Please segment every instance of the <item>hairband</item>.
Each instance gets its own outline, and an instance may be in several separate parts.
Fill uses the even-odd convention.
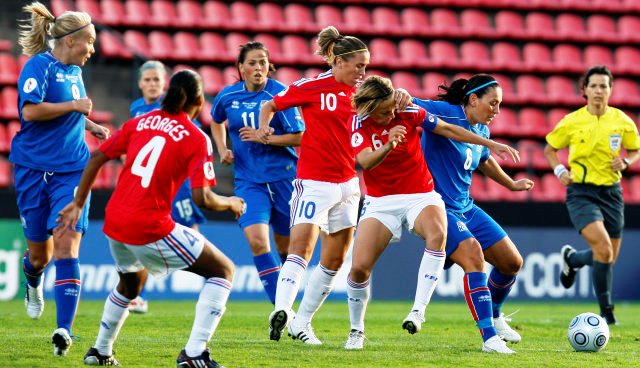
[[[363,49],[359,49],[351,51],[350,51],[340,54],[335,55],[335,57],[346,55],[351,53],[360,52],[370,51],[366,48],[361,48]]]
[[[496,84],[499,83],[495,80],[493,80],[491,81],[474,88],[471,90],[465,93],[465,96],[467,96],[476,91],[492,84]]]
[[[59,39],[74,33],[79,31],[87,27],[93,23],[89,23],[81,27],[64,34],[59,36],[53,37],[55,39]]]

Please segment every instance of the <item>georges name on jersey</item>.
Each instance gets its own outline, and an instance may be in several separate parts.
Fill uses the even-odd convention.
[[[190,134],[181,123],[180,125],[177,120],[157,115],[151,114],[140,119],[137,124],[136,129],[137,131],[148,130],[155,130],[164,132],[176,142],[178,142]]]

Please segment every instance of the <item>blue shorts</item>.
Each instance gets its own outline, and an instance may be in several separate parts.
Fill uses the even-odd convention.
[[[247,207],[246,213],[239,218],[239,224],[242,229],[255,224],[270,224],[276,234],[288,236],[290,232],[290,202],[293,189],[292,182],[293,178],[267,183],[256,183],[236,178],[235,183],[235,195],[244,199],[246,203]]]
[[[193,202],[189,179],[187,179],[181,186],[173,200],[171,216],[174,221],[186,227],[191,227],[195,224],[201,224],[206,222],[206,218],[197,205]]]
[[[447,209],[447,217],[448,223],[447,234],[446,251],[447,259],[445,264],[445,268],[451,267],[454,263],[447,258],[456,251],[461,241],[474,237],[480,244],[483,251],[495,244],[507,236],[506,232],[502,228],[498,223],[479,207],[475,205],[470,210],[464,213],[454,212]]]
[[[66,173],[58,173],[36,170],[20,165],[14,165],[14,173],[15,189],[17,197],[17,203],[25,236],[29,241],[42,242],[48,239],[57,225],[56,220],[60,211],[68,204],[73,201],[78,184],[82,175],[82,170]],[[83,235],[88,227],[88,217],[90,202],[90,194],[75,229]]]

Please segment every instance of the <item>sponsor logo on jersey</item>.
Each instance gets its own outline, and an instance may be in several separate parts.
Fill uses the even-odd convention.
[[[258,102],[242,102],[243,106],[247,109],[254,109],[256,107],[257,103]]]
[[[79,79],[78,76],[74,75],[65,75],[65,78],[71,82],[72,83],[78,83]]]
[[[435,117],[433,115],[429,115],[428,118],[429,122],[433,123],[435,121]]]
[[[616,152],[620,149],[622,139],[621,134],[612,134],[609,136],[610,150]]]
[[[357,147],[361,145],[363,142],[363,136],[359,133],[357,132],[352,135],[351,143],[353,147]]]
[[[64,76],[62,73],[58,72],[57,74],[56,72],[56,81],[59,82],[63,82],[65,81]]]
[[[468,230],[467,226],[461,221],[457,221],[456,224],[460,232],[463,232]]]
[[[31,92],[37,87],[38,83],[36,79],[34,78],[28,78],[25,82],[23,86],[23,90],[25,93],[29,93]]]
[[[384,135],[388,135],[390,133],[385,129],[384,129],[381,135],[384,136]]]
[[[205,177],[209,180],[211,180],[215,178],[215,173],[213,164],[211,161],[207,161],[204,165],[204,171]]]
[[[340,96],[342,96],[346,97],[346,94],[343,92],[339,92],[338,95]]]
[[[240,106],[239,102],[234,100],[233,102],[232,100],[232,106],[230,106],[234,109],[239,109],[240,107]]]

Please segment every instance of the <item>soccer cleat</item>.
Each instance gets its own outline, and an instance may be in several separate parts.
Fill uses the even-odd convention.
[[[33,319],[39,319],[43,312],[44,308],[43,283],[41,279],[40,285],[35,288],[26,283],[25,302],[26,311],[29,317]]]
[[[290,321],[292,313],[288,312],[285,310],[275,310],[270,314],[269,319],[269,328],[270,340],[280,341],[279,340],[284,329]]]
[[[97,349],[92,346],[87,352],[84,357],[84,365],[101,366],[120,366],[119,362],[111,355],[107,356],[101,355]]]
[[[617,325],[617,321],[613,313],[614,307],[613,305],[608,305],[601,310],[601,317],[603,317],[606,321],[608,325]]]
[[[402,326],[403,329],[408,331],[409,334],[414,334],[420,331],[422,323],[425,322],[424,315],[417,310],[412,310],[408,315],[403,321]]]
[[[288,331],[289,335],[295,340],[298,339],[305,344],[314,345],[322,345],[322,343],[316,336],[314,332],[310,322],[305,325],[301,327],[295,325],[295,320],[289,324]]]
[[[569,265],[569,260],[570,256],[576,252],[576,251],[571,245],[567,244],[562,247],[560,252],[562,257],[562,269],[560,275],[560,280],[562,285],[567,289],[571,287],[574,284],[576,275],[576,270]]]
[[[348,340],[346,342],[344,348],[348,350],[359,350],[363,349],[363,346],[365,338],[364,332],[358,330],[352,329],[349,334]]]
[[[483,352],[493,353],[506,354],[513,354],[516,352],[509,348],[503,340],[497,335],[490,338],[484,342],[482,349]]]
[[[501,338],[507,342],[516,343],[521,342],[521,337],[519,333],[514,330],[506,323],[512,320],[509,318],[504,316],[504,313],[501,313],[499,317],[493,319],[495,329],[496,329],[497,333]]]
[[[189,357],[186,353],[185,349],[182,349],[176,361],[177,368],[225,368],[215,361],[210,358],[210,354],[208,349],[205,349],[201,355],[194,357]]]
[[[131,301],[129,305],[128,310],[133,313],[144,314],[148,312],[148,302],[144,299],[142,297],[138,296],[132,300]]]
[[[66,329],[62,328],[59,328],[53,331],[52,338],[52,342],[54,346],[54,356],[65,356],[69,350],[70,346],[72,345],[72,341],[71,337]]]

